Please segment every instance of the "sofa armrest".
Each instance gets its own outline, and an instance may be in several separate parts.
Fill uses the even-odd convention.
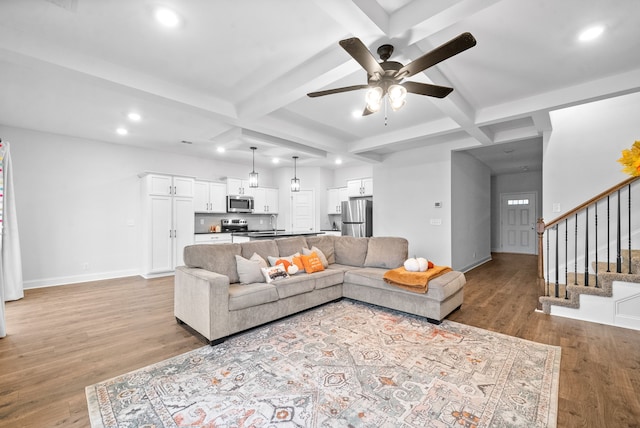
[[[176,318],[185,323],[204,336],[210,341],[229,336],[228,318],[229,278],[225,275],[199,268],[192,268],[184,266],[180,266],[175,269],[174,300],[174,314]]]

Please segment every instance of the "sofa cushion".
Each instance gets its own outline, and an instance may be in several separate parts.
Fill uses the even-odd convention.
[[[312,277],[306,274],[301,274],[271,283],[275,285],[279,298],[282,299],[292,296],[312,291],[315,287],[315,283]]]
[[[347,236],[343,236],[335,241],[335,259],[336,263],[359,267],[363,266],[367,254],[368,238],[359,238]]]
[[[278,300],[278,292],[273,284],[261,283],[256,284],[242,285],[239,284],[229,285],[229,310],[238,310],[263,304],[276,301]]]
[[[295,237],[280,238],[273,240],[276,242],[278,249],[278,254],[274,254],[272,255],[288,256],[295,253],[301,253],[302,248],[307,248],[306,239],[302,236],[293,236]]]
[[[375,267],[391,269],[402,266],[408,255],[408,242],[405,238],[391,237],[370,237],[368,243],[367,253],[364,263],[364,267]]]
[[[340,239],[339,237],[331,236],[321,236],[312,236],[306,237],[307,247],[317,247],[323,253],[327,260],[328,264],[332,264],[335,263],[335,250],[334,243],[336,239]]]
[[[313,273],[312,277],[315,281],[315,289],[320,289],[325,288],[343,283],[344,277],[344,273],[342,270],[332,269],[327,269],[320,272]]]
[[[264,277],[260,268],[268,267],[266,261],[256,253],[254,253],[249,260],[239,255],[235,256],[238,274],[240,282],[246,284],[260,282],[264,282]]]
[[[448,272],[429,281],[427,294],[421,294],[405,290],[389,284],[384,281],[383,277],[387,269],[377,268],[363,268],[345,272],[344,282],[359,285],[382,289],[399,293],[413,295],[417,298],[422,298],[426,297],[435,301],[442,302],[462,288],[466,281],[463,273],[456,271]],[[392,299],[392,293],[388,297]]]
[[[273,256],[278,255],[278,248],[274,241],[275,240],[258,240],[254,241],[246,242],[241,244],[242,250],[242,257],[249,258],[255,253],[261,256],[264,260],[268,260],[268,256]]]
[[[228,277],[230,283],[235,283],[239,282],[239,278],[236,264],[235,255],[241,255],[241,248],[240,244],[226,243],[224,244],[196,245],[186,246],[184,250],[184,259],[185,265],[189,267],[200,268],[218,273]]]

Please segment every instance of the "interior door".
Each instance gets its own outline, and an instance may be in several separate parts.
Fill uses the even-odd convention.
[[[501,246],[503,252],[530,254],[536,254],[536,235],[535,228],[536,224],[537,200],[535,192],[524,192],[520,193],[501,194]]]
[[[302,190],[300,191],[291,193],[292,202],[291,205],[291,228],[292,232],[311,232],[315,231],[315,205],[314,190]]]

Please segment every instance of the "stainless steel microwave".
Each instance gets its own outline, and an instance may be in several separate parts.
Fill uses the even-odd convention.
[[[227,213],[252,213],[254,209],[254,199],[252,196],[242,195],[227,195]]]

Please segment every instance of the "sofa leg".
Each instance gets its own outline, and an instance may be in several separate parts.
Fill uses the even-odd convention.
[[[177,323],[180,325],[184,325],[185,323],[183,321],[176,317],[176,319],[175,317]]]
[[[432,324],[436,325],[440,325],[442,321],[437,319],[429,318],[427,316],[427,321]]]
[[[210,346],[215,346],[224,342],[226,338],[220,338],[218,339],[208,341]]]

